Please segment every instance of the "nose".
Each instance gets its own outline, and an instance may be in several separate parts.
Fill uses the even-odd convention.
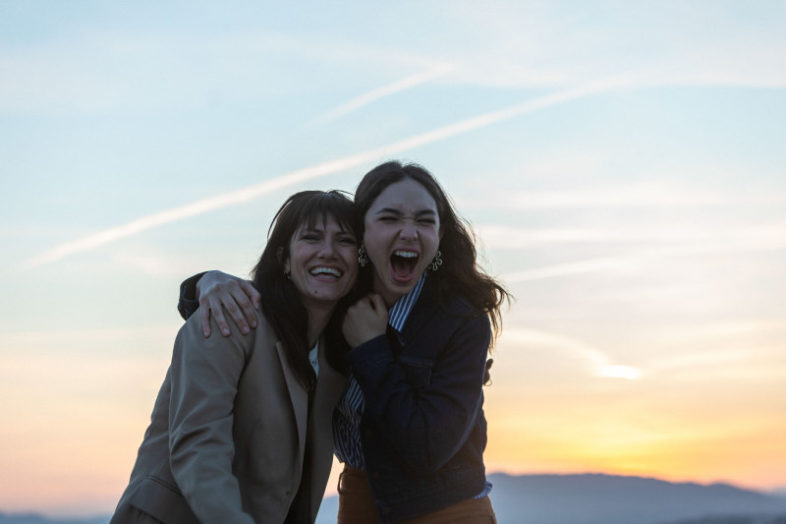
[[[321,244],[318,256],[324,258],[329,258],[335,255],[336,247],[332,241],[326,240]]]
[[[415,224],[409,221],[405,221],[398,236],[402,239],[407,240],[416,240],[418,235],[417,229],[415,226]]]

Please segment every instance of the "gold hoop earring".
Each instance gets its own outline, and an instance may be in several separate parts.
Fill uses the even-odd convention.
[[[443,263],[442,255],[440,250],[438,250],[434,258],[431,263],[430,262],[429,268],[433,272],[437,271],[439,268]]]

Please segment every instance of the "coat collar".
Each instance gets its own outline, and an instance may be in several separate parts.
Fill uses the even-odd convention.
[[[296,377],[288,362],[283,344],[279,340],[276,344],[277,354],[281,365],[295,419],[298,438],[298,448],[301,455],[304,451],[308,426],[309,404],[308,392]],[[332,367],[326,357],[326,343],[324,339],[320,339],[320,349],[318,353],[319,365],[319,371],[314,392],[314,410],[335,405],[346,387],[346,378]]]

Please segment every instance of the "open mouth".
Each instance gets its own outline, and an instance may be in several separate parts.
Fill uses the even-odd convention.
[[[407,281],[411,279],[415,270],[415,268],[419,259],[419,255],[417,252],[408,250],[395,250],[390,258],[393,278],[398,281]]]
[[[343,272],[333,267],[323,266],[319,266],[311,269],[309,272],[311,275],[322,279],[329,279],[334,280],[340,278],[343,274]]]

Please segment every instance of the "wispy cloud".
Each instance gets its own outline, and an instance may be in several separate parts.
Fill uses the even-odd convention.
[[[385,48],[338,38],[326,41],[324,37],[300,37],[289,34],[264,31],[232,32],[228,34],[190,34],[186,31],[151,32],[143,34],[94,28],[66,38],[41,41],[14,47],[0,45],[0,70],[5,78],[14,78],[14,82],[0,82],[0,110],[16,113],[90,114],[134,110],[155,110],[170,111],[174,108],[200,107],[217,94],[221,100],[240,101],[257,100],[286,93],[311,93],[332,79],[324,75],[316,77],[326,66],[342,72],[334,78],[343,85],[346,78],[360,72],[380,72],[430,70],[437,62],[413,51]],[[292,70],[280,69],[281,60],[291,65]],[[286,71],[291,74],[270,74],[271,70]]]
[[[321,31],[311,36],[255,31],[210,34],[169,31],[142,35],[98,30],[79,32],[81,37],[42,41],[28,46],[0,47],[0,71],[16,81],[0,83],[0,110],[25,113],[126,111],[130,108],[165,109],[200,106],[215,92],[231,100],[257,99],[262,95],[289,93],[333,81],[326,75],[317,76],[308,72],[340,69],[339,83],[351,73],[372,77],[379,71],[423,70],[445,62],[458,65],[451,81],[464,85],[512,88],[552,88],[581,85],[593,78],[634,67],[647,67],[647,84],[656,86],[679,85],[759,87],[786,87],[786,43],[779,26],[756,27],[756,31],[719,23],[711,9],[697,8],[693,18],[715,29],[709,32],[696,31],[697,24],[657,24],[642,6],[629,10],[629,23],[620,24],[617,15],[587,29],[586,18],[573,10],[571,15],[515,5],[505,9],[465,9],[463,22],[455,27],[460,8],[452,9],[449,31],[435,33],[447,38],[400,38],[395,47],[379,46],[346,33],[328,38]],[[333,111],[352,110],[395,89],[407,88],[397,82],[352,100]],[[685,20],[684,6],[658,7],[649,14],[673,20]],[[269,74],[281,61],[292,67],[291,74]],[[394,30],[395,18],[380,21],[383,33]],[[761,16],[774,20],[781,16],[780,11],[767,16],[765,8]],[[419,82],[417,75],[401,81]]]
[[[174,323],[170,325],[141,325],[125,328],[112,328],[82,329],[51,331],[45,330],[40,331],[4,332],[0,344],[0,349],[6,352],[5,357],[9,359],[24,358],[19,351],[30,350],[38,350],[51,348],[96,346],[116,342],[121,339],[167,341],[176,333],[181,324]],[[107,353],[108,358],[112,356]]]
[[[501,343],[512,342],[528,345],[534,345],[551,347],[581,356],[590,364],[594,374],[599,377],[635,380],[642,378],[643,370],[632,366],[614,363],[604,352],[580,340],[565,336],[533,329],[515,328],[505,328],[501,338]]]
[[[45,252],[27,262],[27,267],[33,267],[58,260],[73,254],[90,250],[106,244],[159,226],[202,214],[214,210],[243,203],[281,188],[353,167],[377,157],[378,153],[376,150],[316,165],[299,170],[238,190],[201,200],[134,220],[124,225],[112,228],[63,244]]]
[[[617,223],[607,226],[563,228],[529,228],[495,224],[479,225],[475,228],[487,248],[505,250],[515,250],[550,244],[645,244],[649,246],[684,247],[684,251],[670,249],[654,248],[638,254],[662,255],[702,253],[720,249],[725,251],[771,249],[779,249],[786,246],[786,221],[777,221],[770,223],[722,228],[712,225],[667,223],[651,224],[647,223],[626,225]]]
[[[632,265],[638,258],[630,254],[630,256],[604,257],[599,257],[558,264],[553,264],[504,274],[499,278],[508,284],[539,280],[547,278],[559,277],[592,272],[612,270],[617,270]]]
[[[453,69],[451,66],[443,65],[422,73],[416,74],[372,90],[357,97],[315,118],[307,125],[317,125],[326,123],[346,115],[360,108],[385,97],[393,95],[429,82],[444,75]]]
[[[622,75],[585,85],[534,98],[506,108],[467,119],[401,140],[381,147],[291,172],[255,185],[136,219],[126,224],[108,229],[55,247],[27,261],[25,267],[34,267],[59,260],[67,256],[94,249],[111,242],[163,225],[219,209],[243,203],[273,191],[298,183],[348,169],[406,151],[533,112],[541,109],[630,85],[631,77]]]
[[[515,283],[601,271],[616,271],[640,267],[644,262],[670,257],[699,256],[711,254],[786,250],[786,229],[782,222],[755,227],[738,229],[728,234],[717,234],[710,238],[697,239],[693,242],[667,242],[661,245],[632,251],[628,253],[606,257],[596,257],[569,262],[549,265],[508,273],[501,277],[506,283]],[[564,235],[548,238],[550,242],[567,240]],[[571,235],[572,241],[578,241],[575,232]],[[540,241],[546,240],[545,235],[540,235]],[[633,236],[628,235],[628,240],[635,240]],[[510,241],[515,242],[515,235]]]
[[[479,194],[461,201],[462,207],[522,210],[602,208],[683,207],[709,207],[734,205],[750,206],[786,203],[786,194],[727,194],[693,191],[687,188],[639,185],[622,187],[617,189],[602,191],[591,189],[584,191],[523,191],[519,190],[485,195]]]

